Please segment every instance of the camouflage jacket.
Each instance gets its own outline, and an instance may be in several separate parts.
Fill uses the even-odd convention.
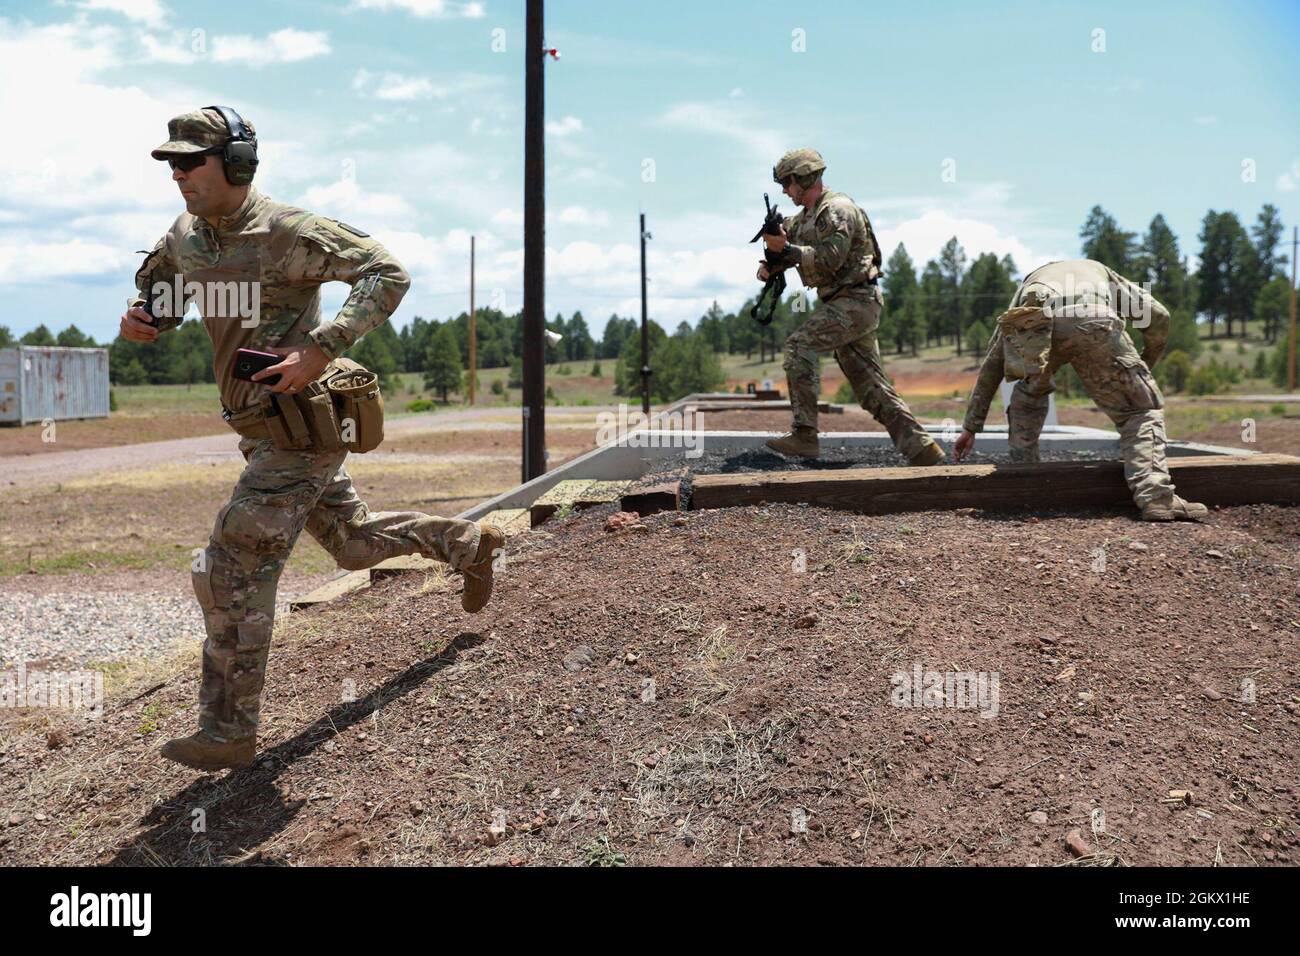
[[[789,242],[782,256],[781,265],[785,268],[796,267],[805,286],[817,288],[819,297],[824,298],[839,289],[860,285],[880,275],[881,253],[868,217],[846,194],[826,190],[812,210],[801,209],[783,222]]]
[[[1008,309],[1019,305],[1040,303],[1049,304],[1056,320],[1086,319],[1098,315],[1118,317],[1143,331],[1142,361],[1151,369],[1162,356],[1169,336],[1170,315],[1165,307],[1147,291],[1099,262],[1091,260],[1064,260],[1047,264],[1027,275],[1008,304]],[[976,434],[983,429],[993,397],[1004,377],[1004,343],[1000,326],[996,326],[969,400],[963,428]]]
[[[257,401],[264,386],[232,378],[233,355],[238,348],[293,347],[313,342],[332,359],[340,355],[367,332],[382,324],[394,312],[411,283],[406,271],[381,244],[356,228],[267,199],[251,187],[244,203],[216,226],[184,212],[149,254],[136,275],[137,303],[151,302],[161,332],[180,325],[188,303],[196,303],[214,347],[214,371],[223,406],[237,412]],[[333,280],[351,284],[352,292],[333,321],[320,323],[320,285]]]

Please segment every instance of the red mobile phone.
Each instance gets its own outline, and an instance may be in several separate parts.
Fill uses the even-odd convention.
[[[248,381],[252,381],[252,377],[255,373],[280,363],[284,357],[278,354],[249,349],[241,348],[236,351],[232,373],[234,378]],[[268,378],[260,380],[256,384],[275,385],[280,381],[280,374]]]

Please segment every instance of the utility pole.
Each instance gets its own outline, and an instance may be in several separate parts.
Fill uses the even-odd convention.
[[[652,235],[646,231],[645,214],[640,213],[640,254],[641,276],[641,360],[642,412],[648,417],[650,410],[650,392],[649,383],[652,372],[649,366],[648,341],[647,281],[646,276],[646,242]]]
[[[525,50],[524,234],[522,440],[522,478],[525,483],[543,474],[546,470],[545,455],[544,383],[545,364],[544,321],[544,258],[545,252],[544,221],[544,31],[543,0],[527,0]]]
[[[1288,350],[1288,391],[1292,392],[1296,390],[1297,382],[1297,293],[1296,289],[1297,271],[1297,247],[1300,243],[1300,227],[1293,227],[1292,277],[1290,295],[1290,326]]]
[[[470,280],[470,303],[468,340],[469,360],[469,403],[471,407],[475,404],[476,392],[476,375],[477,369],[476,344],[475,276],[475,237],[471,235]]]

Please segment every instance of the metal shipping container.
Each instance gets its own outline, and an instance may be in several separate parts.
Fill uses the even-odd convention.
[[[109,413],[109,363],[107,349],[34,346],[17,346],[0,350],[0,424],[24,424],[49,420],[108,417]]]

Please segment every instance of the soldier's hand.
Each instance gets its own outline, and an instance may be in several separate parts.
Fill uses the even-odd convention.
[[[961,461],[973,448],[975,440],[975,434],[964,428],[954,445],[953,452],[953,456],[956,461]]]
[[[331,360],[314,344],[289,348],[271,347],[266,350],[285,356],[281,362],[255,373],[251,379],[256,382],[279,374],[281,378],[277,384],[267,386],[272,392],[297,393],[319,377]]]
[[[773,234],[763,233],[763,239],[768,249],[774,252],[779,253],[785,250],[788,241],[783,224],[778,234]]]
[[[147,311],[141,307],[131,307],[121,316],[120,329],[120,335],[124,338],[131,341],[150,343],[154,341],[159,333],[158,328],[148,321],[151,317]]]
[[[757,279],[763,282],[767,282],[770,277],[770,273],[767,266],[766,261],[761,261],[757,273]]]

